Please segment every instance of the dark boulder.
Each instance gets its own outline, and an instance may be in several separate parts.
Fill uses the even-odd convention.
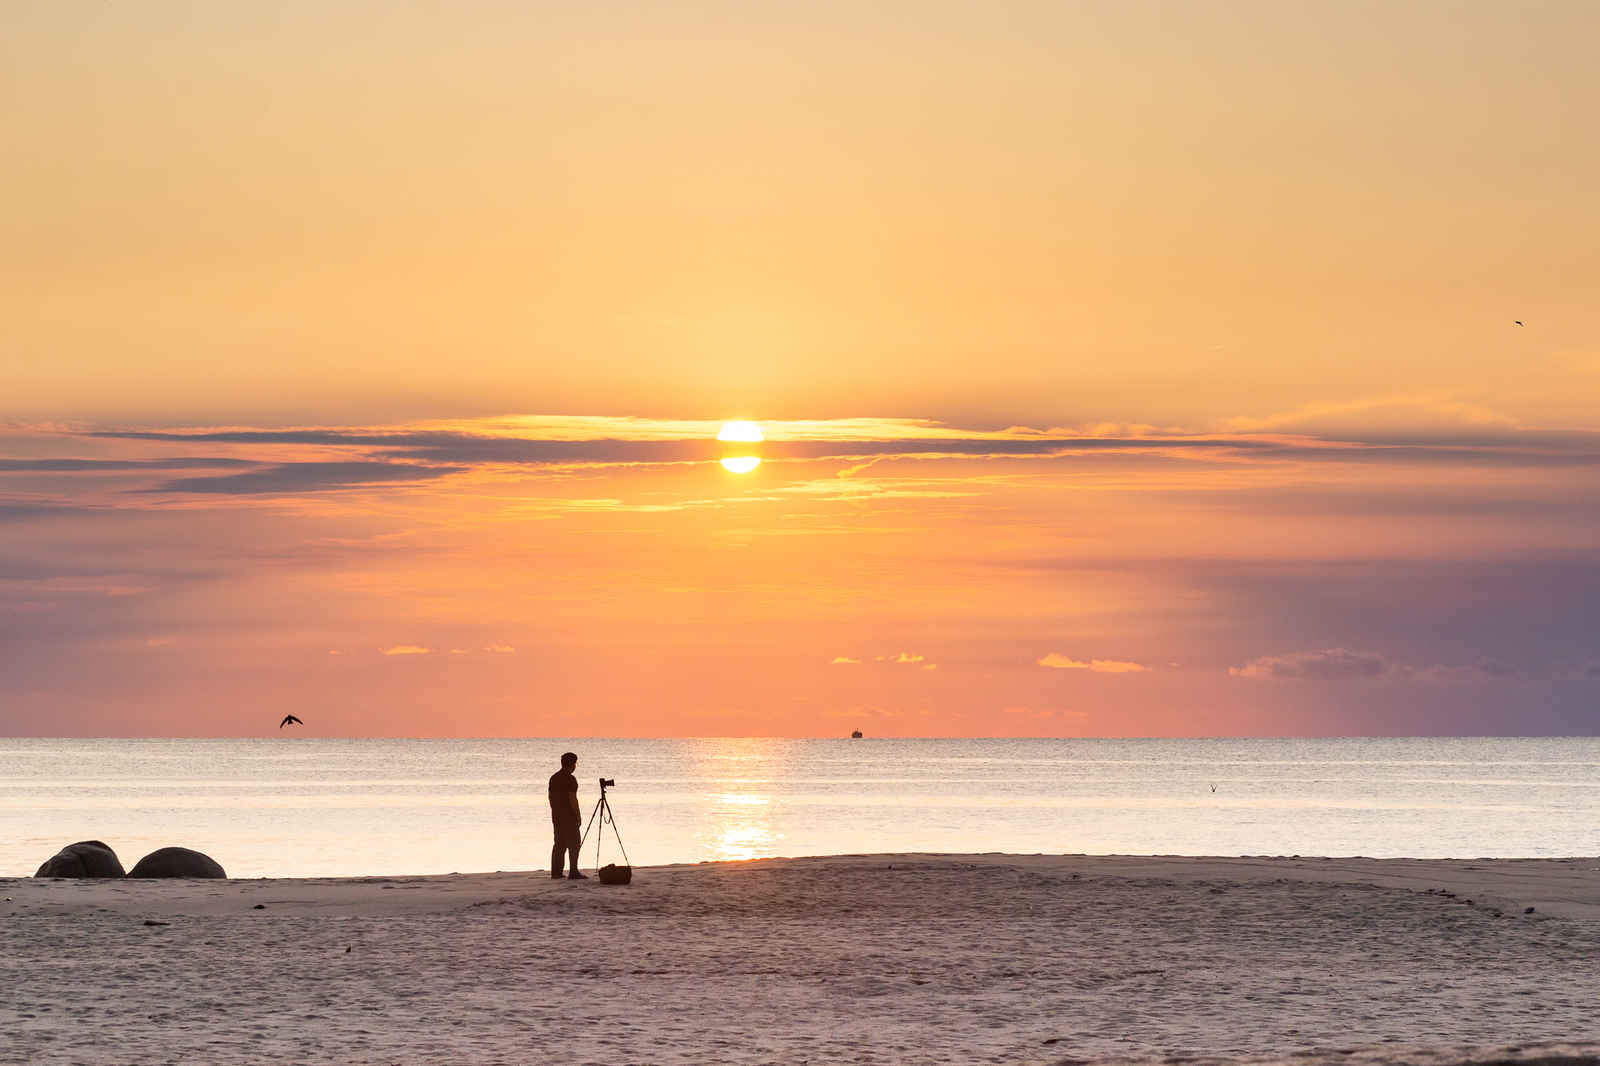
[[[126,876],[133,878],[167,878],[224,879],[228,876],[217,862],[204,854],[182,847],[166,847],[144,856]]]
[[[82,841],[68,845],[42,865],[34,876],[41,878],[119,878],[124,876],[124,869],[112,848],[100,841]]]

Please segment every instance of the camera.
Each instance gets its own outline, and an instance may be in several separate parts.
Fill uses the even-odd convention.
[[[610,787],[615,787],[616,785],[615,779],[609,779],[601,778],[599,780],[599,784],[602,789]]]

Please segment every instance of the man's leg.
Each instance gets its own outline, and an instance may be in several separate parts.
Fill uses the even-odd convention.
[[[582,836],[578,827],[575,823],[570,829],[567,841],[567,850],[570,858],[569,865],[570,871],[568,875],[568,879],[585,879],[586,875],[579,873],[579,854],[582,843]]]
[[[566,842],[563,831],[564,827],[557,824],[554,828],[554,843],[551,854],[550,869],[550,877],[560,879],[563,875],[563,861],[566,851]]]

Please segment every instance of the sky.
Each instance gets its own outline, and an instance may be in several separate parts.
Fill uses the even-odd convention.
[[[1111,736],[1593,734],[1600,730],[1600,67],[1600,6],[1588,3],[894,2],[409,3],[55,2],[0,9],[0,735],[256,736],[294,712],[313,736]],[[759,444],[715,439],[736,418],[761,427]],[[719,462],[740,454],[763,459],[745,475]]]

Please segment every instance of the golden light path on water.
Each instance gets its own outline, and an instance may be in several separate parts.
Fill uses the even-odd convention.
[[[699,794],[703,797],[694,834],[711,859],[744,860],[766,857],[783,852],[788,832],[776,822],[774,806],[775,783],[784,780],[794,755],[787,745],[775,745],[757,740],[727,739],[698,742],[692,750],[696,776],[714,786]]]
[[[768,817],[769,795],[729,793],[713,796],[716,806],[711,813],[712,827],[710,843],[718,858],[732,860],[754,859],[771,855],[773,845],[780,839]]]

